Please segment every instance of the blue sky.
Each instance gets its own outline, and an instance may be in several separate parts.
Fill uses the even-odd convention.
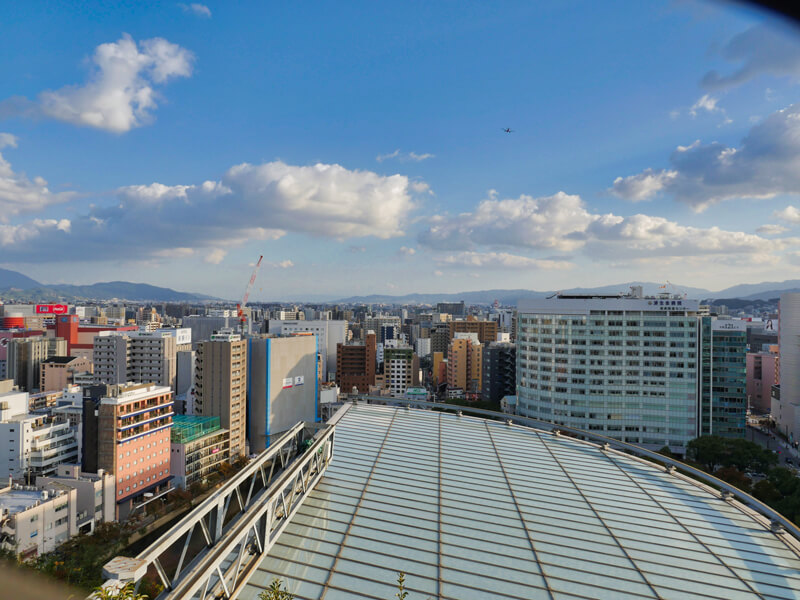
[[[17,3],[0,10],[0,265],[49,283],[131,280],[234,298],[241,294],[257,255],[266,257],[253,299],[508,288],[555,289],[637,280],[664,281],[718,290],[737,283],[800,278],[800,104],[800,34],[758,12],[705,2],[569,2],[555,3],[279,3],[215,2],[117,7],[115,3]]]

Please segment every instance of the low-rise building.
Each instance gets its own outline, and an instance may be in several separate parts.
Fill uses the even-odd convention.
[[[220,418],[215,416],[175,415],[173,419],[173,427],[171,433],[171,472],[174,478],[174,483],[177,487],[188,488],[192,483],[204,481],[209,475],[219,470],[220,464],[230,462],[230,431],[220,427]]]
[[[58,485],[47,485],[42,489],[32,486],[11,485],[0,490],[0,548],[14,552],[23,559],[28,559],[54,550],[57,546],[78,533],[77,518],[77,490]]]
[[[115,521],[115,498],[114,494],[115,486],[113,474],[100,469],[97,473],[87,473],[81,472],[80,464],[59,464],[53,476],[38,478],[36,483],[38,488],[45,489],[49,486],[61,485],[65,489],[73,489],[77,492],[76,500],[77,504],[76,515],[77,528],[80,533],[91,533],[99,523]]]

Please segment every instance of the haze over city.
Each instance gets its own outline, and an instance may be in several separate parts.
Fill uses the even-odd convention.
[[[43,282],[82,284],[121,279],[234,298],[257,256],[265,255],[262,280],[253,293],[254,301],[324,293],[339,296],[500,288],[559,289],[627,281],[671,281],[717,290],[738,283],[793,279],[800,271],[797,197],[800,157],[797,79],[800,74],[800,43],[791,27],[754,8],[693,2],[516,4],[407,4],[394,6],[322,4],[285,7],[255,3],[224,3],[199,10],[180,4],[114,6],[98,10],[32,2],[5,15],[0,47],[4,58],[0,108],[0,264]]]

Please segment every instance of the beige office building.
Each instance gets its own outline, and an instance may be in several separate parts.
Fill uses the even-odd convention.
[[[230,456],[232,461],[246,453],[247,341],[241,340],[241,336],[228,331],[213,334],[210,341],[201,342],[197,347],[194,390],[195,398],[195,415],[219,417],[221,427],[230,431]]]

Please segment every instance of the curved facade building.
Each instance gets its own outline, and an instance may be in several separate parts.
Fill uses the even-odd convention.
[[[686,443],[698,435],[699,398],[698,371],[698,302],[679,298],[644,298],[640,296],[560,296],[554,299],[537,299],[520,302],[518,311],[517,350],[518,414],[598,433],[624,441],[657,449],[666,446],[682,455]]]
[[[325,474],[239,594],[240,600],[253,600],[277,577],[299,600],[384,599],[395,597],[397,572],[404,571],[409,600],[436,598],[459,600],[495,598],[515,600],[596,598],[605,599],[754,599],[800,598],[800,544],[790,533],[775,533],[764,516],[699,482],[622,452],[540,429],[448,413],[360,404],[347,406],[337,425],[334,458]]]

